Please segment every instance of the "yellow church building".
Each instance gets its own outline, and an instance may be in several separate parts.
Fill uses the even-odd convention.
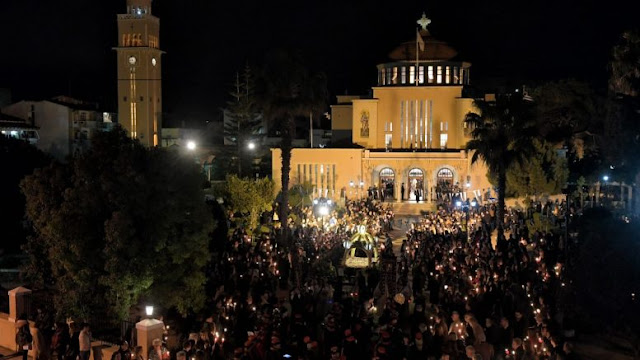
[[[377,86],[372,88],[373,97],[338,96],[336,105],[331,106],[332,134],[350,134],[352,142],[362,148],[297,148],[292,150],[290,181],[291,186],[308,182],[314,186],[314,195],[337,199],[345,196],[350,198],[376,195],[387,201],[418,203],[450,199],[455,194],[463,198],[480,198],[491,186],[487,178],[487,167],[481,163],[471,164],[471,156],[464,150],[470,134],[464,120],[466,114],[473,110],[473,99],[464,97],[463,90],[470,81],[470,63],[457,60],[457,51],[447,44],[432,37],[427,29],[430,20],[423,16],[417,23],[422,26],[414,39],[401,44],[389,54],[390,61],[377,66],[378,72]],[[277,185],[281,185],[281,149],[272,149],[272,176]]]

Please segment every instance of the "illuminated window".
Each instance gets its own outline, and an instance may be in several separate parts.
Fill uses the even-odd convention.
[[[385,73],[385,69],[384,68],[380,70],[380,75],[381,81],[380,79],[380,84],[385,85],[386,83]]]
[[[440,84],[442,83],[442,66],[437,66],[437,70],[436,81],[439,85]]]
[[[406,67],[402,67],[401,70],[401,82],[402,84],[406,84]]]
[[[446,185],[450,186],[453,185],[453,171],[447,168],[443,168],[438,171],[437,176],[437,181],[438,185]]]
[[[447,148],[448,134],[440,134],[440,145],[441,149],[445,149]]]
[[[415,68],[416,67],[412,66],[408,69],[410,69],[409,76],[409,83],[413,84],[415,80]]]
[[[451,67],[447,66],[445,72],[445,83],[448,84],[450,83],[450,68]]]
[[[392,148],[392,134],[385,134],[385,146],[388,148]]]
[[[458,67],[453,67],[453,83],[455,84],[459,84],[460,82],[459,75],[459,71]]]
[[[398,82],[398,68],[396,67],[393,68],[393,73],[392,82],[393,84],[397,84]]]
[[[418,80],[420,84],[424,83],[424,66],[419,66],[419,69]]]

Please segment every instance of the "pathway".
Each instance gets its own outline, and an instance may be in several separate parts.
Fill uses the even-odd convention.
[[[396,215],[394,220],[393,229],[389,234],[392,240],[393,245],[393,249],[396,256],[400,257],[400,253],[402,242],[406,237],[406,233],[410,228],[411,223],[419,222],[420,216],[418,215]]]

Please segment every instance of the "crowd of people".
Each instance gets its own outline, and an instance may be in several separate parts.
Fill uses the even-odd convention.
[[[250,234],[241,228],[235,228],[223,249],[215,253],[216,260],[209,274],[216,290],[209,316],[182,337],[177,348],[167,349],[164,339],[156,339],[148,357],[154,360],[249,360],[289,358],[307,360],[340,359],[378,359],[382,360],[425,359],[477,360],[574,359],[570,318],[558,303],[559,295],[569,287],[564,277],[564,240],[557,234],[529,231],[532,213],[510,210],[505,217],[504,236],[496,237],[495,206],[490,204],[462,208],[449,206],[413,219],[395,219],[391,205],[372,199],[350,200],[332,209],[328,215],[318,216],[313,206],[293,209],[289,222],[291,240],[285,244],[276,241],[278,225],[271,226],[273,232]],[[348,241],[362,226],[373,236],[380,258],[370,268],[354,269],[344,267]],[[51,342],[51,352],[60,359],[85,360],[82,344],[82,331],[88,331],[88,327],[68,329],[61,323]],[[532,212],[562,220],[566,207],[563,203],[534,207]],[[124,341],[112,360],[142,359],[142,347],[131,349]]]
[[[420,220],[409,224],[395,218],[390,207],[377,201],[365,199],[347,202],[342,210],[335,210],[323,218],[315,217],[313,207],[293,210],[297,222],[290,221],[293,251],[285,251],[283,245],[276,242],[274,233],[250,237],[241,228],[236,230],[222,255],[226,261],[217,263],[213,273],[219,284],[214,315],[207,319],[198,335],[192,334],[183,347],[188,357],[208,359],[347,359],[575,359],[569,339],[571,322],[557,304],[557,295],[565,289],[563,249],[564,242],[560,236],[550,233],[530,232],[527,227],[531,214],[514,210],[507,213],[504,237],[495,239],[495,208],[491,205],[464,210],[451,208],[424,215]],[[344,268],[345,240],[351,237],[362,224],[376,239],[382,261],[394,264],[391,270],[376,266],[358,270]],[[394,228],[407,230],[401,245],[394,250],[389,234]],[[394,287],[381,286],[391,275],[396,283]],[[556,205],[555,215],[561,219],[564,207]],[[548,211],[548,205],[534,211]]]

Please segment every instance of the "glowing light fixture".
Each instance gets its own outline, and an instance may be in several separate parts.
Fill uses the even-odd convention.
[[[145,312],[147,316],[152,316],[154,311],[154,306],[152,305],[149,305],[145,306]]]
[[[196,149],[196,145],[195,141],[191,140],[190,139],[187,143],[187,149],[192,150],[192,151]]]
[[[318,210],[319,215],[324,216],[328,215],[329,213],[329,207],[327,205],[323,205],[319,207]]]

